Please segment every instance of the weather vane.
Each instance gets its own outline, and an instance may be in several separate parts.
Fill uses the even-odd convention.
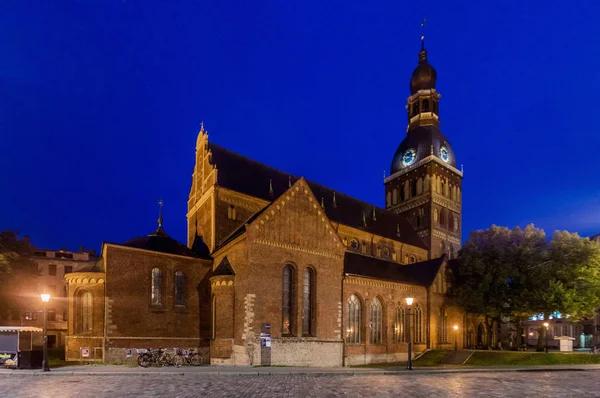
[[[425,37],[424,32],[424,27],[426,22],[426,18],[423,18],[423,19],[420,24],[421,29],[422,27],[422,32],[423,32],[421,36],[422,45],[424,46],[424,41]]]

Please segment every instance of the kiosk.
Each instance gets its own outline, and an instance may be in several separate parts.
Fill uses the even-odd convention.
[[[42,368],[42,363],[43,333],[43,328],[31,327],[0,326],[0,364],[21,369],[25,369]]]

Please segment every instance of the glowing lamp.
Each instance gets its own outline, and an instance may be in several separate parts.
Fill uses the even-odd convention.
[[[459,327],[457,326],[459,325],[454,325],[453,327],[455,331],[457,331]]]
[[[44,303],[45,303],[49,302],[51,296],[49,295],[51,294],[41,294],[41,298]]]
[[[414,299],[411,297],[407,297],[406,299],[405,297],[406,304],[409,306],[411,306],[413,302]]]

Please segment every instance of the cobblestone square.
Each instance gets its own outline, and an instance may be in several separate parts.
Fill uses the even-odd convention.
[[[531,372],[465,373],[428,375],[380,375],[342,376],[294,375],[222,376],[197,374],[144,376],[138,375],[96,376],[4,376],[0,376],[0,389],[14,397],[71,398],[100,397],[267,397],[489,397],[600,397],[600,371],[591,371]]]

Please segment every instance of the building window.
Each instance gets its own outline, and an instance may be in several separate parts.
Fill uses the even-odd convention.
[[[73,266],[64,266],[64,274],[72,273],[73,271]]]
[[[174,285],[175,289],[175,305],[179,305],[180,306],[184,305],[184,296],[185,282],[185,278],[183,272],[179,271],[175,272],[175,281]]]
[[[422,308],[420,304],[416,304],[414,310],[414,321],[413,325],[414,334],[413,332],[415,342],[425,342],[424,335],[424,325],[423,312]]]
[[[362,244],[362,250],[361,250],[363,254],[366,254],[367,252],[367,245],[365,241],[363,241]]]
[[[314,276],[314,272],[311,268],[306,268],[304,273],[303,294],[303,335],[313,335],[314,333],[313,319],[314,315],[314,306],[315,300],[314,283],[315,285]]]
[[[371,303],[370,308],[370,324],[371,328],[370,341],[371,344],[381,344],[383,341],[383,326],[382,311],[382,307],[381,303],[378,298],[374,298]]]
[[[424,99],[422,102],[422,111],[425,112],[429,112],[429,99]]]
[[[445,209],[442,209],[440,212],[440,226],[445,227],[446,225],[446,213]]]
[[[446,309],[443,305],[440,309],[439,316],[439,333],[438,337],[439,343],[447,343],[448,341],[448,316],[446,310]]]
[[[395,312],[394,335],[394,343],[400,343],[405,342],[406,339],[405,334],[405,312],[403,306],[400,305],[396,307]]]
[[[419,109],[418,102],[414,102],[416,103],[413,103],[412,112],[412,116],[414,116],[418,114],[419,113]]]
[[[283,269],[282,294],[282,325],[281,327],[283,335],[291,335],[293,328],[293,270],[292,266],[288,264]]]
[[[390,191],[388,191],[386,195],[386,205],[387,207],[391,207],[391,199],[392,199],[391,197],[392,195]]]
[[[18,309],[12,309],[11,312],[11,320],[20,320],[20,310]]]
[[[397,204],[398,200],[398,189],[396,188],[394,188],[392,192],[392,203],[393,205]]]
[[[56,252],[55,253],[55,258],[62,259],[73,259],[73,255],[72,253]]]
[[[48,321],[56,321],[56,313],[55,309],[48,309],[47,311]]]
[[[81,333],[92,332],[92,312],[93,308],[92,297],[91,293],[87,292],[83,292],[79,297],[79,316],[80,320],[79,325],[79,332]]]
[[[228,219],[234,220],[238,219],[236,217],[236,210],[235,206],[231,205],[228,208]]]
[[[25,314],[25,320],[37,320],[37,313],[34,309],[33,311],[27,311]]]
[[[454,231],[455,230],[454,223],[455,219],[451,212],[449,212],[448,217],[448,228],[450,231]]]
[[[52,276],[56,276],[57,270],[57,265],[55,264],[49,264],[48,269],[48,275]]]
[[[151,281],[151,305],[162,305],[162,272],[157,268],[153,268],[151,276],[152,280]]]
[[[357,344],[361,342],[361,303],[356,295],[351,295],[348,300],[347,305],[347,318],[346,341],[349,344]]]
[[[434,209],[434,220],[435,222],[439,222],[439,214],[438,209]]]
[[[217,313],[216,298],[213,294],[211,303],[212,309],[212,339],[216,339],[216,329]]]
[[[63,321],[68,321],[68,308],[63,308]]]
[[[417,181],[416,179],[411,181],[411,197],[416,197],[417,195],[418,190],[417,189]]]

